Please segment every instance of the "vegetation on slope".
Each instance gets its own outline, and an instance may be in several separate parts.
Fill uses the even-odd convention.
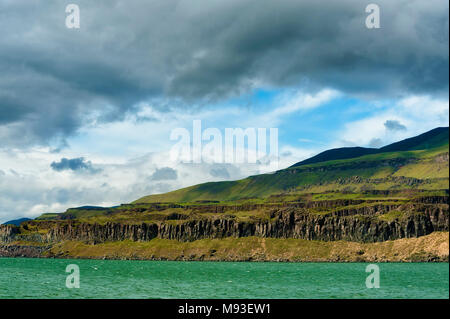
[[[280,170],[272,174],[262,174],[235,181],[205,183],[163,194],[145,196],[132,203],[181,202],[189,202],[203,200],[213,200],[217,201],[236,200],[247,198],[264,198],[274,194],[287,193],[302,193],[349,189],[356,193],[366,188],[377,189],[420,189],[429,190],[448,189],[449,166],[448,155],[449,157],[448,128],[446,134],[439,129],[440,134],[425,134],[413,139],[422,146],[430,148],[419,150],[410,150],[392,151],[366,155],[354,158],[329,160],[330,161],[309,164],[295,165],[286,169]],[[413,149],[418,147],[410,146],[411,140],[404,143],[400,142],[397,147],[401,149],[409,148]],[[388,146],[383,150],[392,150],[392,146]],[[428,141],[422,136],[431,137]]]
[[[204,239],[191,242],[181,242],[174,240],[156,239],[146,242],[121,241],[96,244],[90,244],[73,241],[62,242],[54,246],[45,255],[70,258],[120,259],[181,260],[234,261],[291,261],[295,262],[304,261],[312,262],[325,261],[395,262],[448,261],[449,245],[449,232],[435,232],[429,235],[418,238],[411,238],[375,243],[360,243],[341,241],[328,242],[297,239],[261,238],[254,237],[214,239]]]
[[[427,132],[415,137],[409,138],[380,148],[348,147],[334,149],[325,151],[317,155],[293,165],[292,167],[334,160],[355,158],[366,155],[380,153],[405,151],[429,149],[440,147],[448,143],[449,137],[449,133],[448,128],[440,127]]]

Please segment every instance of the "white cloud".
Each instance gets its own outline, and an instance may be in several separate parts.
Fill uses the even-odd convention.
[[[0,151],[1,164],[2,170],[0,177],[0,223],[20,217],[35,217],[46,212],[62,212],[68,208],[86,205],[111,206],[130,202],[143,196],[151,194],[162,193],[204,182],[222,180],[235,180],[266,171],[270,165],[244,164],[224,164],[204,163],[198,164],[171,162],[167,151],[149,153],[126,161],[122,163],[103,163],[92,160],[92,168],[100,168],[101,172],[93,175],[71,170],[58,172],[50,169],[50,163],[64,155],[48,153],[41,151],[31,150],[27,152],[11,153]],[[172,177],[166,180],[155,180],[154,175],[163,168],[177,171],[177,178]],[[210,173],[216,169],[227,170],[228,176],[219,176]]]
[[[247,122],[257,123],[258,127],[276,127],[281,123],[284,117],[300,111],[308,111],[321,106],[341,96],[340,92],[332,89],[326,88],[314,94],[306,93],[302,91],[298,91],[294,93],[291,92],[284,94],[275,100],[276,107],[272,110],[262,115],[257,115],[252,118],[247,120]]]
[[[319,152],[323,146],[321,148],[309,149],[304,149],[287,145],[280,147],[280,156],[279,167],[280,169],[288,167],[298,162],[313,156]]]
[[[276,117],[296,112],[300,110],[307,110],[315,108],[334,99],[339,97],[341,95],[338,91],[330,89],[324,89],[315,94],[308,94],[300,91],[292,97],[284,98],[283,105],[277,108],[269,114],[272,116],[276,116]]]
[[[418,135],[434,128],[441,126],[448,126],[449,118],[449,100],[435,99],[429,96],[411,96],[401,100],[377,114],[355,121],[347,123],[343,129],[338,135],[337,140],[333,143],[333,147],[348,146],[367,146],[375,139],[382,141],[384,145],[406,138]],[[407,128],[403,130],[387,130],[384,124],[387,121],[397,121]]]

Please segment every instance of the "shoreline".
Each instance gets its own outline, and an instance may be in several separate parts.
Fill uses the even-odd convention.
[[[107,261],[140,261],[163,262],[176,262],[199,263],[269,263],[292,264],[309,264],[313,263],[328,264],[356,264],[360,263],[365,264],[370,264],[374,263],[379,264],[411,264],[415,263],[420,264],[449,264],[450,262],[449,260],[430,261],[380,261],[376,262],[362,261],[285,261],[263,260],[254,260],[250,261],[240,260],[189,260],[149,259],[110,259],[88,258],[66,257],[34,257],[20,256],[14,257],[0,256],[0,260],[3,259],[25,259],[68,260],[84,260]]]
[[[434,232],[428,235],[415,238],[408,238],[372,243],[365,243],[342,241],[315,241],[311,240],[249,237],[235,238],[229,237],[221,239],[204,239],[191,242],[180,242],[175,240],[157,239],[143,242],[126,241],[106,242],[93,244],[79,241],[66,241],[53,244],[40,244],[14,242],[7,244],[0,245],[0,257],[28,258],[82,259],[101,260],[137,260],[160,261],[195,261],[230,262],[338,262],[346,263],[355,262],[377,263],[384,262],[449,262],[449,232]]]

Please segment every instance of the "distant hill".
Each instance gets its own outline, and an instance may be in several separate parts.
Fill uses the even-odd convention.
[[[3,223],[5,225],[11,225],[20,226],[21,223],[27,221],[32,220],[29,218],[21,218],[19,219],[13,220]]]
[[[260,198],[283,193],[316,192],[346,190],[362,191],[367,188],[374,188],[379,190],[412,189],[448,189],[449,170],[448,166],[449,138],[449,129],[444,127],[434,129],[421,135],[388,145],[378,149],[357,147],[329,150],[273,174],[262,174],[235,181],[205,183],[162,194],[151,195],[138,199],[134,203],[179,202],[194,202],[208,200],[226,201],[248,198]]]
[[[392,152],[401,151],[420,150],[431,149],[439,147],[448,144],[449,140],[449,127],[439,127],[417,136],[400,141],[383,147],[379,149],[379,152]]]
[[[50,220],[56,217],[56,216],[60,216],[68,218],[76,218],[80,216],[92,216],[101,215],[118,206],[109,207],[91,206],[83,206],[79,207],[76,207],[67,209],[63,214],[51,213],[45,213],[35,219],[42,220]]]
[[[349,147],[338,148],[325,151],[317,155],[293,165],[290,167],[296,167],[304,165],[335,160],[355,158],[366,155],[379,153],[405,151],[430,149],[438,147],[448,143],[449,137],[449,127],[439,127],[415,137],[410,138],[379,148]]]

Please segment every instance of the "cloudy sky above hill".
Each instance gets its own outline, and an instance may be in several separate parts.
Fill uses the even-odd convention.
[[[0,222],[19,217],[35,217],[44,212],[60,212],[69,207],[84,205],[114,205],[131,201],[144,195],[163,192],[207,181],[238,179],[272,169],[264,164],[184,163],[170,159],[170,150],[175,142],[169,138],[174,128],[185,128],[192,131],[193,120],[201,120],[204,128],[277,128],[279,137],[279,168],[283,168],[325,149],[343,146],[360,146],[377,147],[448,124],[449,29],[448,2],[433,0],[376,1],[381,11],[381,29],[367,29],[365,23],[369,1],[259,0],[160,0],[156,1],[116,0],[86,1],[0,0],[0,127]],[[71,2],[80,7],[80,29],[67,29],[65,8]]]

